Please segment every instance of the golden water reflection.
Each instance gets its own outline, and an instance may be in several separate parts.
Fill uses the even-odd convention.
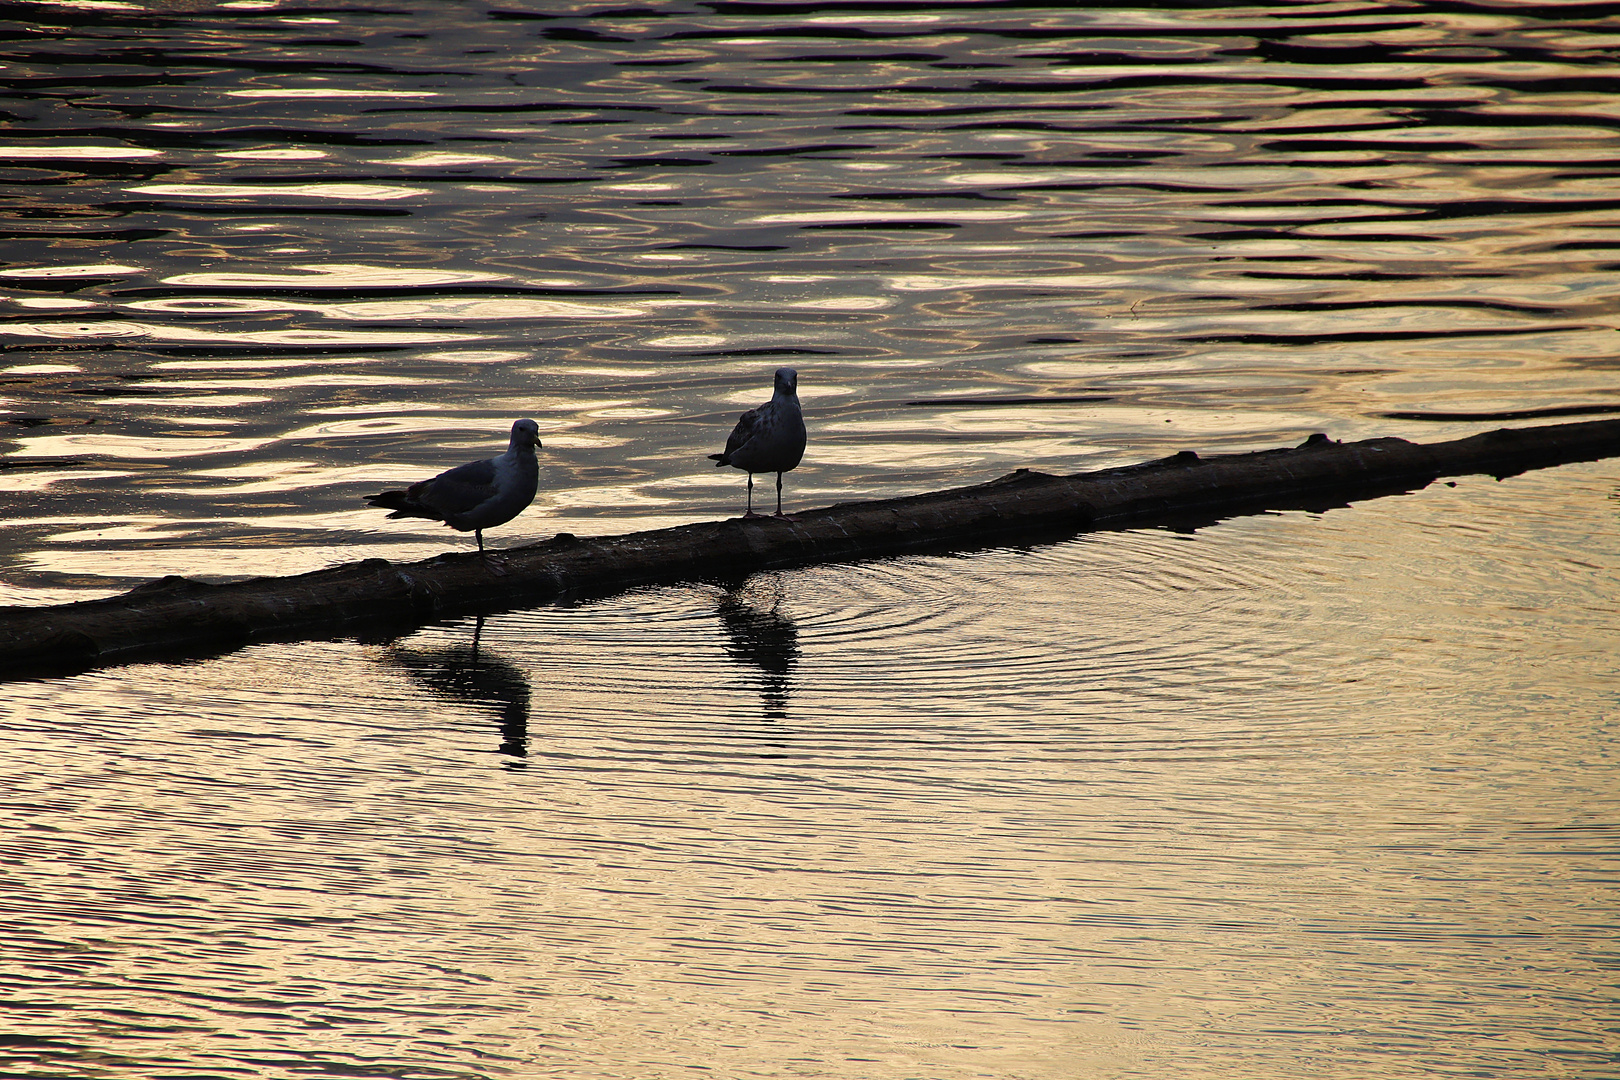
[[[1620,603],[1613,469],[1600,463],[1496,482],[1479,478],[1346,511],[1244,518],[1189,536],[1155,531],[1094,536],[1056,547],[807,570],[454,622],[391,641],[260,646],[205,663],[120,669],[0,691],[13,797],[1,811],[15,884],[0,886],[9,919],[25,926],[0,991],[51,992],[72,1014],[21,1013],[18,1032],[119,1046],[139,1070],[154,1054],[216,1061],[244,1053],[325,1059],[337,1030],[348,1058],[391,1073],[468,1062],[508,1075],[743,1075],[781,1068],[866,1080],[922,1076],[1406,1077],[1440,1061],[1506,1075],[1599,1077],[1612,1057],[1610,949],[1614,655]],[[195,1034],[118,1038],[149,1013]],[[93,716],[117,716],[117,741],[68,735]],[[63,983],[65,949],[99,976]],[[278,1004],[244,1017],[243,992]]]

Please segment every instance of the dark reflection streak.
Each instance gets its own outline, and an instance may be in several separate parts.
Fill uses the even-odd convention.
[[[1477,142],[1453,139],[1411,140],[1398,141],[1381,139],[1372,135],[1360,138],[1330,137],[1295,137],[1265,141],[1260,144],[1261,149],[1280,152],[1299,151],[1350,151],[1357,150],[1416,153],[1442,151],[1462,151],[1485,152],[1486,148]]]
[[[1091,80],[1047,80],[1038,84],[1042,92],[1090,92],[1099,90],[1209,86],[1225,88],[1246,83],[1257,85],[1309,90],[1364,92],[1370,91],[1421,90],[1430,85],[1422,78],[1363,78],[1301,75],[1270,72],[1248,79],[1202,75],[1175,75],[1168,72],[1162,75],[1137,75]],[[1030,92],[1030,83],[1002,80],[979,80],[970,87],[952,88],[952,92]]]
[[[1553,407],[1494,411],[1458,412],[1399,410],[1375,414],[1386,418],[1397,419],[1440,421],[1465,421],[1472,422],[1605,414],[1620,412],[1620,405],[1596,405]]]
[[[835,232],[839,231],[858,232],[953,230],[961,228],[961,224],[945,221],[896,221],[894,222],[865,222],[814,224],[798,226],[803,231],[818,231]]]
[[[497,752],[516,758],[526,758],[528,751],[528,726],[531,702],[531,688],[524,672],[516,666],[481,649],[479,640],[483,627],[482,615],[477,617],[471,644],[425,649],[389,648],[384,654],[387,660],[401,667],[412,680],[438,697],[453,704],[470,706],[497,714],[502,739]],[[508,767],[523,767],[521,762],[511,762]]]
[[[738,150],[717,149],[708,152],[717,157],[749,157],[788,156],[837,151],[849,151],[873,149],[876,144],[866,143],[857,143],[837,144],[827,143],[785,147],[768,147],[756,149]]]
[[[1584,127],[1620,130],[1620,120],[1589,113],[1563,112],[1551,110],[1546,112],[1504,111],[1489,113],[1442,107],[1412,107],[1411,114],[1429,125],[1463,125],[1510,130],[1531,127],[1547,127],[1558,128],[1576,125]],[[1320,129],[1330,133],[1338,129],[1328,126]],[[1288,129],[1291,133],[1310,129]]]
[[[1492,199],[1458,199],[1420,205],[1418,219],[1447,219],[1501,216],[1512,214],[1554,214],[1564,216],[1582,213],[1600,212],[1605,213],[1620,210],[1620,199],[1528,199],[1496,198]]]
[[[761,347],[690,354],[697,358],[736,357],[791,356],[798,355],[837,355],[835,351],[809,348],[783,348]]]
[[[60,158],[38,158],[28,162],[4,164],[5,171],[19,177],[7,183],[47,186],[51,187],[72,184],[84,179],[96,179],[113,182],[146,181],[172,171],[172,166],[159,162],[129,161],[83,161],[64,157]]]
[[[258,203],[239,205],[212,205],[149,201],[114,201],[103,204],[105,209],[116,213],[132,215],[141,213],[170,214],[197,218],[209,216],[228,217],[261,217],[270,213],[283,217],[295,216],[316,219],[339,217],[406,218],[413,216],[413,212],[405,209],[346,206],[304,206],[292,203],[273,205]]]
[[[1445,340],[1475,337],[1488,338],[1533,335],[1561,332],[1591,331],[1598,328],[1576,324],[1565,326],[1547,326],[1524,328],[1487,328],[1452,331],[1374,331],[1325,334],[1243,334],[1190,336],[1177,339],[1189,342],[1207,342],[1257,344],[1286,344],[1371,341],[1420,340]]]
[[[1366,270],[1317,273],[1246,270],[1239,272],[1237,276],[1261,279],[1338,281],[1425,281],[1430,279],[1430,275],[1419,273],[1400,273]],[[1255,262],[1306,262],[1321,263],[1325,260],[1312,257],[1266,256],[1262,259],[1256,258]],[[1504,276],[1499,274],[1477,272],[1471,273],[1459,272],[1452,275],[1458,279],[1475,278],[1492,278]]]
[[[432,145],[432,140],[304,129],[275,125],[222,128],[204,132],[188,132],[182,135],[160,129],[109,124],[105,125],[74,125],[30,131],[19,127],[7,128],[7,140],[101,137],[116,139],[138,139],[142,145],[151,148],[165,147],[195,150],[271,141],[365,148],[388,146],[411,146]]]
[[[759,688],[766,719],[784,719],[791,688],[790,676],[800,654],[796,622],[780,611],[782,596],[780,579],[772,575],[773,594],[768,606],[762,606],[746,584],[733,587],[723,594],[715,608],[727,637],[724,648],[729,658],[746,667],[757,667],[761,673]]]
[[[445,71],[406,71],[391,67],[344,60],[279,62],[259,60],[248,61],[218,53],[200,54],[160,50],[136,53],[126,50],[110,50],[94,53],[33,53],[26,60],[42,65],[81,66],[109,64],[135,68],[161,64],[166,75],[78,75],[73,80],[74,85],[101,86],[165,86],[197,82],[217,68],[267,73],[305,73],[376,74],[416,77],[467,76],[467,72]],[[7,79],[6,86],[21,88],[59,84],[62,80],[52,77]],[[176,74],[174,69],[202,69],[196,74]],[[281,46],[293,46],[300,43],[283,41]]]
[[[82,231],[42,228],[38,229],[0,230],[0,240],[26,238],[49,239],[70,239],[96,243],[119,244],[159,238],[170,234],[172,230],[152,228],[96,231],[88,229]],[[92,279],[80,279],[74,285],[81,288],[88,284],[102,284],[118,280],[117,278],[96,278]],[[60,288],[59,284],[53,281],[49,287]],[[13,278],[12,283],[29,279]],[[0,211],[0,219],[9,216]]]
[[[931,63],[947,59],[943,54],[918,52],[861,53],[852,52],[848,54],[831,54],[809,53],[791,56],[763,58],[762,62],[767,64],[788,63],[902,63],[906,62]]]
[[[903,404],[912,407],[934,407],[979,406],[991,407],[1010,406],[1091,403],[1115,401],[1114,396],[1102,395],[1069,395],[1065,396],[1028,396],[940,398],[908,401]]]
[[[1189,238],[1216,241],[1277,239],[1298,240],[1301,236],[1298,226],[1292,225],[1288,227],[1264,227],[1189,233]],[[1422,233],[1356,233],[1353,238],[1354,242],[1367,244],[1376,243],[1442,243],[1444,238]],[[1308,222],[1303,225],[1317,225],[1321,222]]]
[[[1582,62],[1582,58],[1554,49],[1518,46],[1498,40],[1473,42],[1465,47],[1479,50],[1478,55],[1437,57],[1429,51],[1434,43],[1411,44],[1313,45],[1273,40],[1262,40],[1257,43],[1257,52],[1269,61],[1307,65],[1374,65],[1442,60],[1447,64],[1465,68],[1477,64],[1497,64],[1504,60],[1523,62],[1545,62],[1551,60],[1573,65]],[[1600,58],[1584,58],[1586,64],[1596,66],[1602,62]]]
[[[1172,194],[1190,194],[1234,192],[1240,189],[1222,185],[1163,182],[1153,182],[1131,179],[1082,183],[1032,183],[1020,185],[1021,190],[1031,192],[1094,192],[1101,191],[1124,192],[1131,191],[1160,192]],[[1091,233],[1056,234],[1056,238],[1096,238],[1099,234]],[[1280,235],[1287,235],[1283,230],[1275,230]],[[1110,163],[1109,168],[1117,167]]]
[[[1422,299],[1375,300],[1336,302],[1305,302],[1255,305],[1251,310],[1262,311],[1324,311],[1390,308],[1408,308],[1420,303],[1424,308],[1447,308],[1503,311],[1536,315],[1555,315],[1567,313],[1568,308],[1563,306],[1505,302],[1456,299]]]
[[[1021,101],[1013,104],[956,106],[933,108],[888,106],[854,107],[842,111],[845,116],[908,118],[913,117],[978,116],[1016,116],[1037,113],[1060,113],[1064,115],[1108,111],[1107,105],[1078,103],[1052,104]],[[1029,121],[1007,120],[1007,124],[1035,130],[1053,130],[1063,132],[1154,130],[1159,124],[1167,128],[1171,125],[1218,124],[1224,122],[1224,117],[1212,115],[1204,118],[1159,118],[1153,124],[1101,124],[1094,127],[1079,127]],[[947,127],[942,130],[1001,127],[1003,121]]]
[[[392,286],[358,287],[335,281],[316,280],[317,274],[305,275],[311,279],[306,284],[295,274],[286,274],[284,284],[256,284],[250,285],[214,284],[185,287],[139,287],[109,290],[110,295],[118,297],[180,298],[201,296],[296,297],[314,294],[329,298],[336,294],[351,297],[420,299],[425,296],[536,296],[559,297],[666,296],[681,295],[682,290],[670,288],[632,288],[608,289],[506,286],[478,283],[464,285],[438,284],[427,286]]]
[[[843,39],[877,42],[894,39],[938,37],[943,28],[937,27],[913,30],[871,30],[855,27],[825,25],[812,27],[785,26],[749,28],[749,37],[790,39],[797,38]],[[1269,38],[1292,36],[1317,27],[1303,18],[1295,20],[1250,19],[1235,20],[1204,28],[1183,23],[1175,27],[1174,36],[1187,39],[1244,37]],[[1070,40],[1083,31],[1074,27],[1040,28],[960,24],[949,27],[952,34],[977,35],[1015,40]],[[779,5],[708,3],[716,14],[788,15],[837,10],[840,5]],[[1164,26],[1132,27],[1110,24],[1107,28],[1108,38],[1164,38],[1168,32]],[[1393,19],[1385,22],[1357,23],[1356,32],[1363,34],[1421,28],[1424,24],[1420,19]],[[735,36],[735,30],[704,30],[670,33],[661,40],[703,40]],[[899,10],[898,5],[863,5],[845,5],[844,9],[860,11]],[[924,4],[906,10],[938,11],[938,4]],[[1017,8],[1044,6],[1020,1]],[[980,5],[951,5],[961,11]],[[1073,10],[1072,2],[1052,6]]]
[[[830,198],[837,200],[875,201],[879,200],[898,201],[941,200],[954,200],[1000,202],[1016,202],[1016,197],[1008,195],[995,195],[979,192],[861,192],[832,194]],[[962,158],[969,155],[952,155],[952,157]]]
[[[707,158],[694,158],[670,156],[648,156],[644,157],[627,157],[615,158],[611,164],[604,165],[603,168],[630,169],[646,167],[699,167],[711,165],[713,161]]]
[[[367,114],[406,113],[480,113],[501,114],[531,112],[625,112],[660,113],[664,111],[661,107],[636,105],[610,102],[582,102],[562,103],[479,104],[417,104],[405,106],[387,106],[369,107],[361,111]]]

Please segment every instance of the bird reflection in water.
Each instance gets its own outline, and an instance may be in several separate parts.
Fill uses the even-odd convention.
[[[716,608],[726,635],[725,650],[730,658],[746,667],[757,667],[761,674],[758,686],[767,719],[783,719],[791,688],[790,677],[800,653],[797,627],[794,621],[780,610],[783,597],[780,581],[773,575],[732,587],[720,596]]]
[[[450,703],[470,705],[497,714],[502,740],[497,752],[515,759],[527,757],[531,689],[527,678],[520,668],[479,647],[484,617],[478,616],[470,644],[421,649],[389,648],[388,658],[402,667],[414,682]],[[506,762],[507,768],[525,768],[526,762],[519,760]]]

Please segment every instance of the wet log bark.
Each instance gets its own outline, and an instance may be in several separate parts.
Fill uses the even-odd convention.
[[[958,550],[995,544],[1045,542],[1087,531],[1163,524],[1194,527],[1231,516],[1285,508],[1329,509],[1359,499],[1415,490],[1445,475],[1488,474],[1500,478],[1556,464],[1620,456],[1620,419],[1495,431],[1449,442],[1418,444],[1392,437],[1343,444],[1315,434],[1298,447],[1204,458],[1190,452],[1135,466],[1062,477],[1022,470],[980,485],[891,500],[839,504],[785,518],[732,519],[586,540],[564,533],[544,542],[501,552],[493,566],[474,553],[447,554],[410,565],[372,559],[296,576],[210,584],[169,576],[113,598],[40,608],[0,608],[0,678],[52,674],[123,662],[223,652],[254,641],[315,639],[402,632],[439,618],[550,601],[567,596],[602,596],[643,585],[701,580],[737,580],[751,572],[912,552]]]

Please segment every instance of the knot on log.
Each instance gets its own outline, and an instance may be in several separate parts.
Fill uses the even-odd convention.
[[[152,581],[144,583],[129,590],[125,595],[145,598],[161,593],[174,593],[204,591],[214,588],[211,585],[179,575],[166,575]]]

